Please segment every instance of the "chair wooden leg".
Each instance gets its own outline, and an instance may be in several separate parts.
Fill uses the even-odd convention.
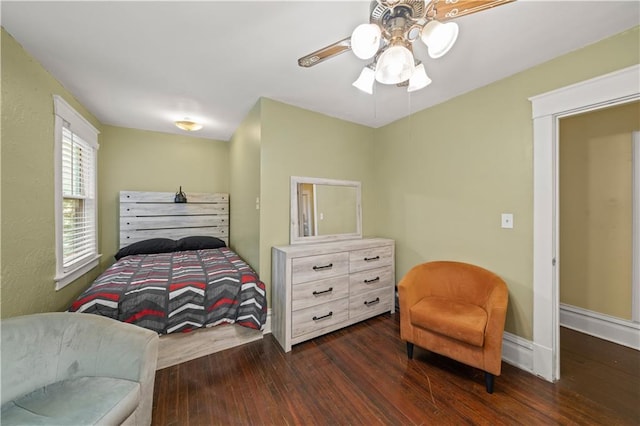
[[[408,342],[406,343],[407,347],[407,354],[409,359],[411,359],[413,358],[413,354],[414,344],[410,342]]]
[[[491,394],[493,393],[494,383],[494,375],[490,373],[485,372],[485,379],[486,391]]]

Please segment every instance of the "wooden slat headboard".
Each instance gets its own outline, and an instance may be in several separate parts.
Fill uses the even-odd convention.
[[[223,193],[187,193],[187,203],[174,203],[175,192],[155,192],[121,191],[119,200],[120,208],[120,223],[119,244],[120,248],[136,242],[151,238],[168,238],[177,239],[187,236],[202,235],[218,237],[228,245],[229,227],[229,194]]]

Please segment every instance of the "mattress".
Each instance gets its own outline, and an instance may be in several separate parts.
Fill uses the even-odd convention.
[[[170,252],[166,253],[128,255],[121,258],[97,278],[92,285],[71,304],[69,311],[97,314],[150,329],[162,334],[190,331],[194,329],[222,324],[234,324],[253,329],[262,330],[266,321],[267,309],[265,286],[253,269],[230,248],[224,248]]]

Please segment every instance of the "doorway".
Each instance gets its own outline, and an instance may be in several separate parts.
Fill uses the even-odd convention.
[[[634,134],[640,130],[640,102],[636,101],[566,117],[559,120],[558,178],[559,250],[560,324],[616,343],[626,343],[612,330],[608,333],[599,331],[591,332],[590,321],[597,321],[602,315],[625,321],[634,321],[632,297],[637,293],[633,262],[634,238],[638,236],[637,219],[638,211],[634,207],[634,177],[639,174],[640,166],[634,159]],[[567,324],[565,310],[570,312],[571,320]]]
[[[623,380],[622,377],[637,377],[639,368],[632,368],[632,360],[640,358],[640,353],[633,355],[634,342],[618,332],[616,325],[637,321],[633,300],[638,293],[634,259],[638,258],[637,246],[633,242],[638,240],[638,209],[633,205],[639,188],[634,181],[640,173],[640,164],[634,156],[640,127],[640,100],[615,106],[573,115],[559,120],[558,175],[559,251],[560,327],[560,374],[562,383],[582,386],[593,398],[619,410],[631,413],[637,406],[635,402],[640,394],[640,388]],[[606,370],[606,375],[620,377],[605,389],[593,385]]]
[[[533,324],[532,367],[533,373],[549,381],[556,381],[560,378],[559,329],[559,271],[557,263],[558,231],[559,226],[557,213],[558,199],[558,119],[571,115],[640,100],[640,65],[635,65],[612,73],[536,96],[531,98],[534,136],[533,149],[533,162],[534,166],[533,189]],[[631,328],[630,332],[637,336],[639,330]]]

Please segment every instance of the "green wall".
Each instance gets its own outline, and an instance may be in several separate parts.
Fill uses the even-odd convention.
[[[366,127],[298,108],[262,97],[256,104],[232,137],[230,150],[231,178],[231,246],[256,269],[267,288],[268,298],[271,293],[271,246],[289,244],[290,190],[290,176],[303,176],[363,181],[363,212],[374,206],[373,167],[372,143],[374,130]],[[363,232],[370,230],[372,221],[367,219],[366,213],[363,218]],[[256,198],[260,199],[259,212],[256,208]]]
[[[503,277],[508,284],[510,296],[506,330],[527,339],[532,340],[533,312],[533,225],[532,221],[533,179],[532,155],[533,139],[531,105],[529,97],[636,64],[640,62],[640,32],[636,28],[412,115],[378,130],[375,135],[375,160],[378,184],[375,232],[396,239],[396,264],[397,278],[401,278],[413,265],[430,260],[449,259],[465,261],[481,265]],[[500,229],[500,213],[514,213],[514,229]]]
[[[101,143],[98,155],[98,181],[100,237],[100,247],[102,255],[102,270],[113,262],[113,255],[118,251],[119,218],[118,203],[119,191],[127,190],[142,191],[178,191],[180,185],[187,196],[191,192],[229,192],[229,147],[227,142],[195,137],[190,135],[178,135],[110,126],[102,126]]]
[[[56,273],[54,215],[54,124],[53,94],[60,95],[97,128],[101,128],[100,123],[63,87],[22,48],[3,28],[1,36],[2,67],[1,72],[1,149],[2,153],[1,182],[2,201],[1,220],[2,233],[0,245],[2,260],[1,317],[9,317],[28,313],[63,310],[95,277],[98,268],[75,282],[56,292],[53,278]]]
[[[376,204],[375,172],[373,150],[374,129],[337,119],[268,99],[263,99],[261,109],[261,204],[260,227],[260,263],[259,274],[270,289],[271,277],[271,246],[289,245],[290,193],[290,176],[299,176],[327,178],[345,180],[356,180],[362,182],[363,235],[373,235],[373,217]]]
[[[237,129],[231,139],[229,148],[230,152],[230,213],[231,217],[230,240],[230,247],[246,260],[249,265],[257,271],[260,265],[259,243],[260,239],[260,213],[256,201],[260,196],[260,159],[261,125],[260,121],[261,101],[258,101]]]

